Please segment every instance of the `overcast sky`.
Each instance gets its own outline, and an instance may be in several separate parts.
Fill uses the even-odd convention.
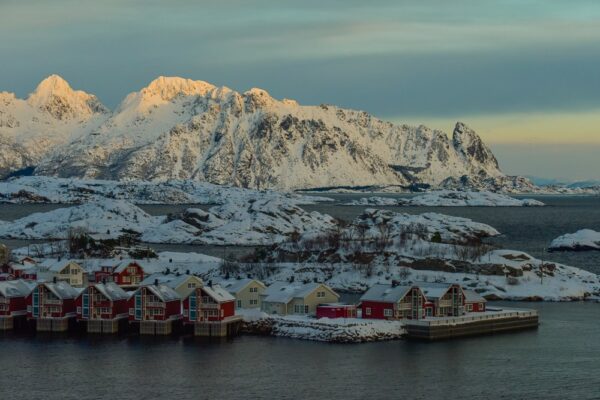
[[[330,103],[366,111],[396,122],[421,123],[450,132],[456,119],[465,122],[481,133],[497,154],[503,169],[509,173],[576,179],[600,178],[600,78],[600,0],[473,0],[379,1],[273,0],[255,1],[113,0],[93,1],[57,0],[0,0],[0,89],[15,92],[22,97],[33,90],[39,81],[53,72],[65,77],[73,87],[94,93],[107,105],[114,108],[127,93],[139,89],[160,74],[198,79],[240,90],[261,86],[277,98],[293,98],[304,104]]]

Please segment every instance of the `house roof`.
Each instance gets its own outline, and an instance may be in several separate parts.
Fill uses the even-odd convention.
[[[131,259],[126,259],[128,260],[120,260],[120,262],[114,267],[114,271],[112,272],[119,273],[123,272],[126,268],[132,264],[136,264],[140,266],[141,267],[140,261]]]
[[[151,292],[162,300],[162,301],[167,302],[176,300],[180,300],[180,297],[178,293],[168,286],[164,284],[157,285],[145,285],[144,287],[148,288]]]
[[[465,301],[471,303],[487,302],[487,300],[476,292],[472,290],[464,289],[463,290],[463,291],[465,295]]]
[[[13,280],[11,281],[0,281],[0,293],[3,297],[7,298],[22,297],[26,297],[32,291],[36,284],[29,284],[22,280]]]
[[[38,265],[40,269],[49,271],[54,272],[60,272],[67,265],[72,263],[79,266],[78,262],[74,260],[65,259],[61,260],[57,259],[45,259]]]
[[[201,289],[216,301],[220,303],[230,301],[234,301],[235,299],[227,290],[222,287],[218,285],[211,286],[213,287],[205,286]]]
[[[113,282],[106,283],[98,283],[93,286],[107,298],[112,301],[127,299],[129,296],[123,289]]]
[[[301,283],[279,282],[275,282],[268,287],[267,287],[263,294],[263,302],[283,303],[286,304],[295,298],[304,298],[318,288],[322,286],[327,287],[320,283],[309,283],[305,284]]]
[[[456,284],[446,283],[434,283],[427,282],[423,283],[415,284],[415,285],[419,286],[428,300],[438,299],[444,296],[449,289]]]
[[[413,286],[397,286],[393,287],[392,285],[384,284],[376,284],[371,287],[360,299],[360,301],[374,301],[390,303],[396,303],[406,296]]]
[[[257,280],[249,278],[245,278],[243,279],[238,279],[223,281],[219,284],[224,288],[230,293],[235,294],[242,290],[247,286],[254,281],[265,289],[267,287],[263,283]]]
[[[79,295],[80,291],[74,288],[67,283],[62,281],[54,283],[55,282],[46,282],[42,284],[53,293],[60,299],[74,299]]]
[[[202,282],[202,279],[193,275],[189,275],[185,274],[181,275],[171,274],[156,273],[149,276],[142,281],[140,285],[153,285],[157,279],[159,283],[164,284],[174,289],[178,288],[178,287],[186,282],[191,278],[195,278]]]

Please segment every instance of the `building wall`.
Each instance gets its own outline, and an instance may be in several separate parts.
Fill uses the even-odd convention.
[[[189,276],[184,283],[183,283],[176,288],[174,290],[179,294],[182,299],[184,299],[190,295],[196,288],[202,287],[203,281],[199,278],[195,276]],[[195,285],[194,287],[189,287],[190,284]]]
[[[144,271],[142,267],[136,263],[131,263],[122,271],[118,273],[114,273],[113,276],[114,281],[119,285],[127,286],[134,285],[138,285],[144,278]],[[133,272],[129,272],[129,267],[132,267],[136,270]]]
[[[236,302],[236,307],[241,308],[261,308],[261,296],[265,290],[264,286],[255,281],[251,281],[249,284],[237,293],[235,294]],[[257,292],[251,292],[251,289],[255,289]]]
[[[394,318],[390,316],[386,316],[384,310],[390,310],[392,316],[394,312],[394,303],[389,303],[370,301],[363,301],[361,304],[362,318],[369,319],[390,319]]]
[[[318,306],[316,312],[316,318],[356,318],[356,306],[350,305],[341,305],[339,306],[329,306],[325,307],[321,306]]]
[[[286,305],[282,303],[278,303],[262,301],[261,304],[261,310],[266,313],[269,314],[286,315],[288,314]]]
[[[316,315],[316,309],[319,304],[331,303],[335,303],[339,300],[339,296],[336,294],[329,288],[324,285],[320,285],[320,286],[302,299],[293,299],[291,303],[292,303],[291,312],[295,314],[295,305],[308,305],[308,315]],[[319,292],[324,292],[324,297],[318,297]]]

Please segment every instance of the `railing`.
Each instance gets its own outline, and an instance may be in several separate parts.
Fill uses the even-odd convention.
[[[481,315],[474,315],[454,317],[443,317],[421,320],[412,320],[406,324],[409,325],[432,326],[452,325],[461,323],[479,321],[499,319],[503,319],[512,317],[525,318],[538,316],[537,311],[533,310],[507,310],[500,312],[482,312]]]
[[[199,309],[217,309],[219,308],[219,304],[217,303],[199,303],[198,306]]]
[[[148,307],[152,307],[165,308],[165,304],[161,302],[146,302],[146,306]]]
[[[43,304],[48,305],[59,305],[63,302],[61,300],[53,299],[45,299],[47,298],[43,299]]]

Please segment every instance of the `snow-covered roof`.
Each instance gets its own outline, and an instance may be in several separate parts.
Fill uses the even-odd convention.
[[[160,284],[158,285],[146,285],[145,287],[162,300],[162,301],[167,302],[181,299],[178,293],[168,286],[164,284]]]
[[[247,286],[254,281],[256,283],[264,288],[267,287],[263,283],[257,280],[249,278],[242,278],[244,279],[239,279],[223,281],[219,284],[224,288],[230,293],[235,294],[242,290]]]
[[[29,284],[22,280],[14,280],[12,281],[0,281],[0,293],[3,297],[7,298],[20,297],[25,297],[32,291],[36,284]]]
[[[93,286],[107,298],[112,301],[127,299],[129,296],[123,289],[113,282],[106,283],[98,283]]]
[[[206,286],[201,289],[205,292],[217,302],[221,303],[222,302],[233,301],[236,299],[229,292],[222,287],[218,285],[211,286],[213,287]]]
[[[201,282],[202,282],[202,279],[193,275],[183,274],[173,274],[155,273],[145,278],[141,283],[142,286],[147,285],[151,285],[158,281],[158,283],[167,285],[173,289],[175,289],[184,284],[191,278],[195,278]]]
[[[376,284],[371,287],[360,299],[360,301],[374,301],[383,302],[396,303],[406,296],[412,288],[412,286],[395,286],[384,284]]]
[[[263,302],[283,303],[286,304],[295,298],[304,298],[321,286],[325,286],[319,283],[297,283],[283,282],[275,282],[268,287],[266,289],[263,294]]]
[[[487,300],[481,296],[481,295],[476,292],[472,290],[467,289],[463,289],[463,291],[465,295],[465,301],[468,303],[474,303],[487,302]]]
[[[444,296],[448,291],[453,284],[449,283],[440,283],[426,282],[424,283],[418,283],[415,285],[419,286],[428,300],[438,299]]]
[[[59,272],[63,269],[70,264],[74,264],[79,266],[78,261],[74,260],[64,259],[45,259],[37,265],[40,269],[49,271],[54,272]]]
[[[55,282],[47,282],[43,283],[44,286],[60,299],[74,299],[79,295],[80,291],[74,288],[67,283],[62,281],[54,283]]]
[[[113,272],[117,273],[121,273],[122,272],[128,267],[133,264],[138,264],[141,268],[141,263],[137,260],[129,259],[127,260],[121,260],[115,267]]]

